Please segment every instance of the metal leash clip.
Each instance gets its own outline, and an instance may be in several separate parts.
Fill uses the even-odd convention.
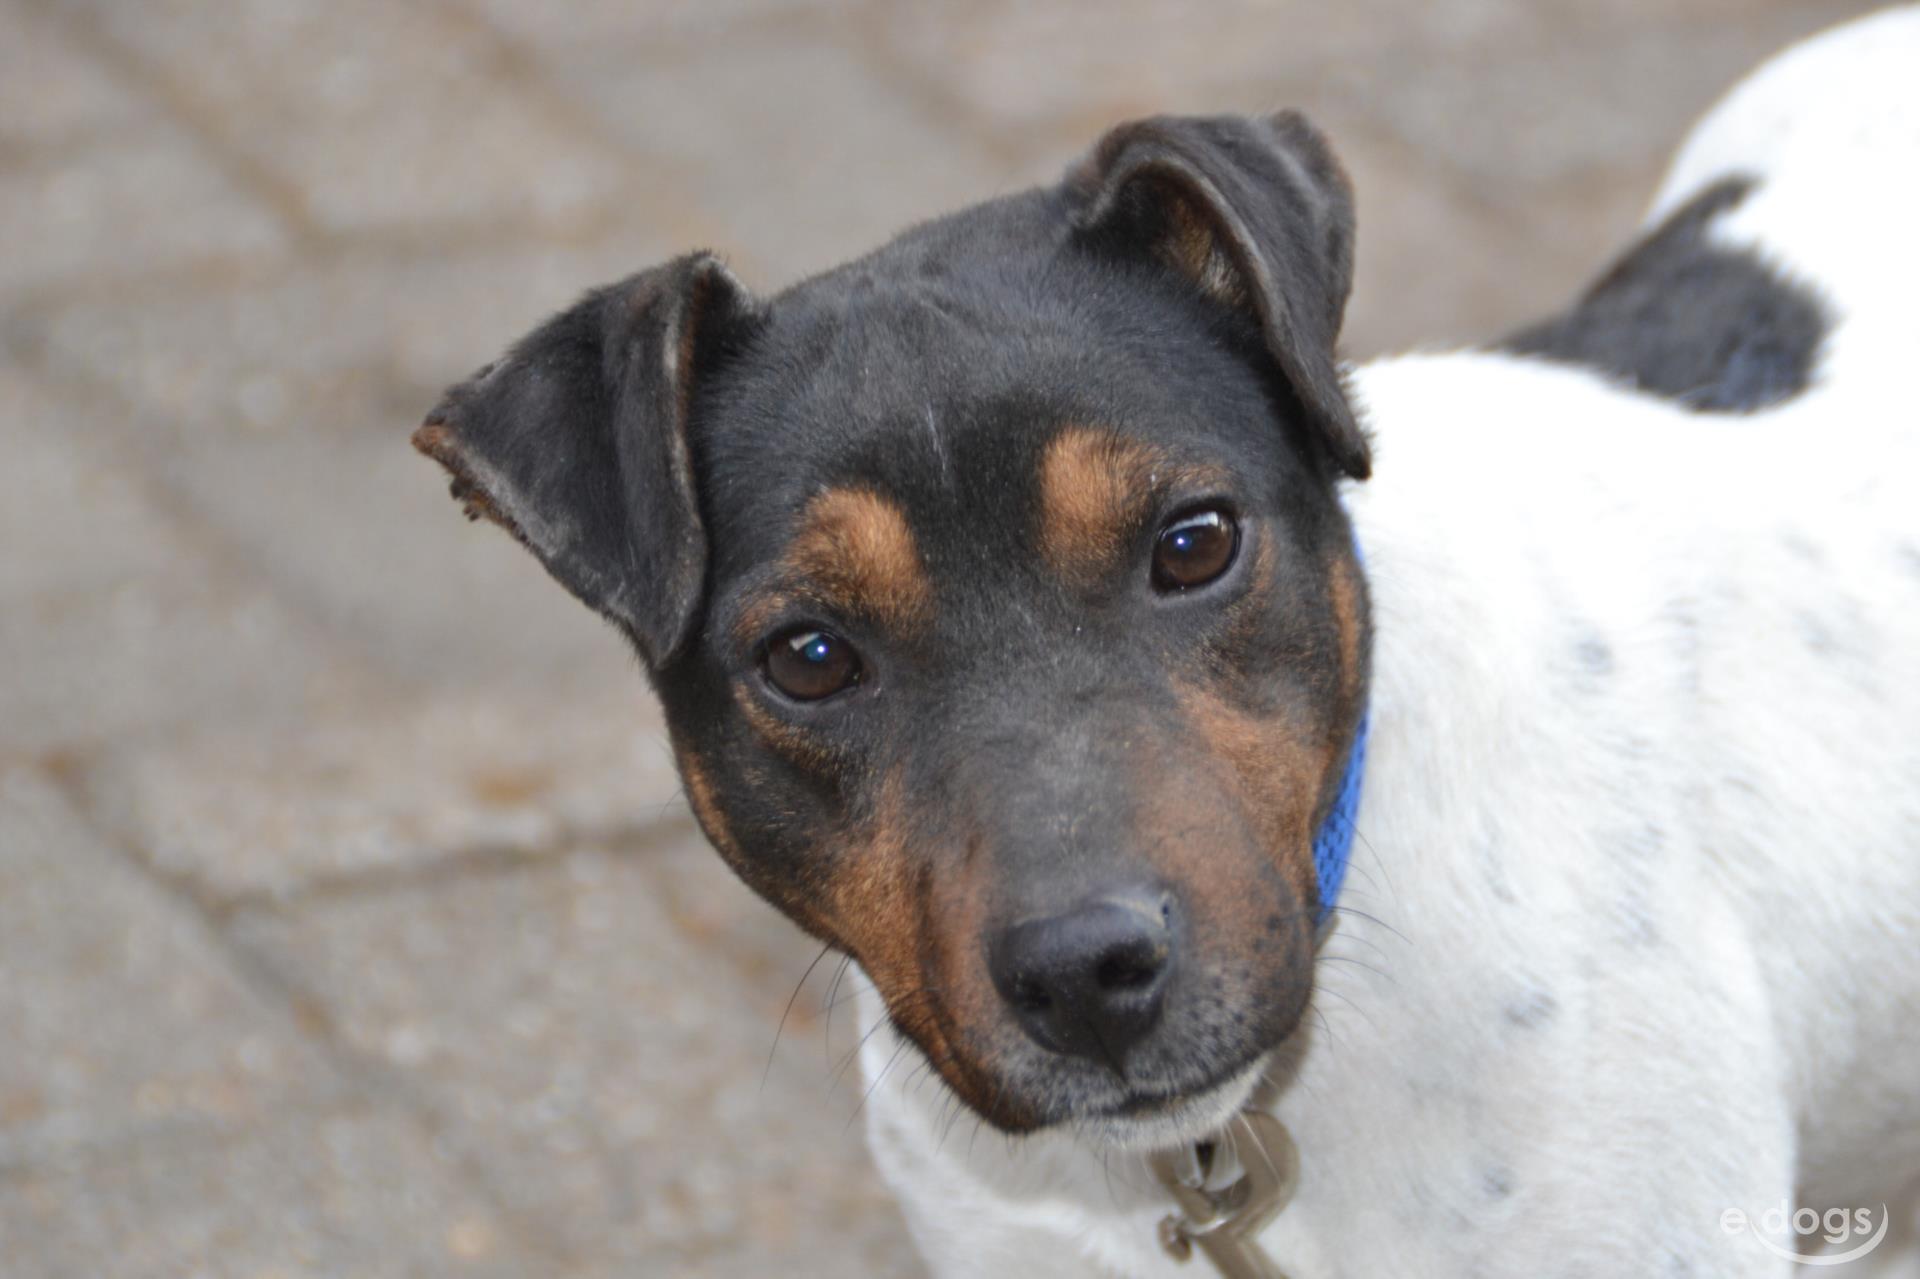
[[[1276,1116],[1251,1108],[1235,1117],[1241,1127],[1237,1144],[1243,1175],[1219,1190],[1206,1187],[1217,1145],[1210,1143],[1152,1155],[1148,1161],[1156,1177],[1173,1198],[1178,1210],[1161,1221],[1158,1234],[1164,1249],[1179,1262],[1190,1258],[1196,1246],[1225,1279],[1288,1279],[1254,1241],[1262,1229],[1289,1203],[1299,1183],[1299,1154],[1290,1134]]]

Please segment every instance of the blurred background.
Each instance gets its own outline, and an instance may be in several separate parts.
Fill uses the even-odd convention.
[[[696,244],[721,249],[748,283],[768,292],[951,206],[1053,177],[1110,122],[1148,112],[1303,107],[1329,132],[1358,186],[1359,262],[1347,340],[1352,355],[1488,338],[1561,302],[1625,239],[1681,131],[1735,76],[1783,43],[1869,7],[1849,0],[1289,0],[1275,3],[897,4],[794,0],[532,2],[527,0],[0,0],[0,1270],[6,1277],[912,1275],[918,1268],[861,1144],[851,1008],[823,1017],[831,960],[803,988],[769,1065],[776,1024],[817,949],[735,883],[692,831],[642,679],[618,642],[501,533],[461,520],[439,474],[405,440],[440,391],[581,290]]]

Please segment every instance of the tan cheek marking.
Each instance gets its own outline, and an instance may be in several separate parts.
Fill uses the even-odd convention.
[[[677,758],[690,805],[703,831],[726,860],[736,864],[741,860],[741,850],[719,805],[710,774],[704,761],[691,750],[678,750]]]
[[[1140,842],[1156,870],[1200,899],[1244,900],[1244,868],[1229,854],[1246,845],[1253,832],[1241,812],[1245,805],[1233,802],[1239,791],[1237,774],[1217,761],[1213,778],[1186,772],[1171,773],[1160,763],[1144,755],[1131,766],[1133,818]]]
[[[1248,574],[1249,584],[1245,593],[1229,607],[1223,644],[1229,649],[1254,643],[1265,628],[1274,593],[1275,563],[1277,557],[1272,536],[1253,536],[1250,530],[1244,535],[1252,541],[1251,560]],[[1242,555],[1249,553],[1243,540]]]
[[[899,981],[916,962],[913,940],[918,931],[913,918],[904,790],[900,770],[895,768],[882,779],[872,813],[837,860],[827,892],[829,916],[876,980]]]
[[[1001,1089],[974,1063],[958,1053],[948,1027],[989,1027],[997,1017],[997,1002],[975,949],[984,909],[983,886],[963,876],[951,881],[935,881],[916,871],[908,794],[902,770],[893,767],[880,781],[871,816],[850,834],[825,889],[826,917],[839,944],[856,956],[881,993],[893,1018],[915,1039],[938,1072],[961,1096],[982,1111],[1002,1102]],[[1018,1123],[1021,1116],[1003,1113],[1002,1121]],[[937,909],[928,895],[939,894]]]
[[[894,768],[881,779],[871,815],[843,849],[826,889],[827,914],[842,945],[855,955],[881,993],[894,1017],[915,1036],[942,1072],[953,1069],[953,1055],[932,1008],[933,996],[922,979],[922,935],[909,847],[907,795],[902,770]]]
[[[719,800],[708,764],[700,755],[675,743],[675,752],[688,800],[704,834],[726,862],[742,880],[810,934],[825,940],[832,936],[817,902],[804,884],[796,885],[766,878],[745,853]],[[750,787],[757,784],[750,768],[744,782]]]
[[[1331,764],[1331,752],[1312,735],[1282,718],[1253,716],[1207,690],[1188,687],[1178,693],[1182,708],[1211,756],[1221,762],[1266,853],[1277,860],[1303,899],[1313,890],[1310,818],[1321,783]]]
[[[1001,1000],[987,973],[981,940],[985,934],[994,879],[988,861],[957,856],[951,859],[960,863],[957,873],[949,874],[939,885],[939,907],[934,924],[932,972],[943,993],[943,1004],[949,1018],[959,1027],[992,1028],[1004,1018]]]
[[[789,570],[834,602],[904,633],[920,629],[932,618],[932,590],[907,520],[897,504],[869,490],[840,488],[821,493],[809,502],[787,556]]]
[[[839,762],[839,755],[821,740],[798,726],[780,719],[766,708],[752,688],[742,681],[733,685],[734,699],[751,729],[772,749],[797,767],[816,773],[830,772]]]
[[[1354,708],[1359,697],[1362,674],[1360,588],[1355,567],[1350,559],[1340,555],[1332,563],[1330,573],[1331,602],[1339,637],[1341,667],[1340,682],[1342,697],[1350,711]]]
[[[1001,1106],[1000,1121],[1018,1128],[1033,1123],[1031,1116],[1011,1110],[995,1076],[957,1052],[947,1026],[992,1026],[998,1001],[969,941],[979,935],[986,894],[976,877],[953,885],[954,896],[933,910],[925,895],[937,887],[916,877],[911,859],[907,793],[901,770],[894,768],[881,781],[871,818],[856,829],[845,832],[827,878],[803,901],[776,901],[802,927],[857,957],[882,994],[894,1019],[913,1037],[948,1084],[979,1111]],[[710,840],[728,861],[740,867],[740,849],[719,806],[707,764],[695,751],[677,748],[677,757],[691,806]],[[935,976],[931,987],[924,974],[931,968]]]
[[[1110,431],[1080,425],[1063,428],[1049,443],[1042,458],[1040,474],[1040,534],[1042,551],[1053,571],[1078,582],[1093,580],[1114,569],[1148,503],[1159,457],[1155,450]]]

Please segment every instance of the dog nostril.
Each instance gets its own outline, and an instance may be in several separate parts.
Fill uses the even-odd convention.
[[[1010,1001],[1017,1010],[1028,1013],[1039,1013],[1047,1011],[1052,1005],[1052,999],[1044,987],[1037,983],[1029,980],[1016,980],[1012,985],[1010,993]]]
[[[1101,989],[1109,991],[1137,990],[1151,984],[1159,974],[1162,965],[1160,955],[1145,956],[1136,954],[1108,955],[1096,968],[1095,979]]]

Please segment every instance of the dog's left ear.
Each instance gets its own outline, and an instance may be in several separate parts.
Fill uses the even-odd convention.
[[[1323,137],[1297,113],[1285,112],[1266,117],[1155,117],[1118,126],[1107,134],[1066,180],[1078,232],[1106,251],[1149,254],[1221,302],[1248,311],[1261,327],[1266,349],[1306,415],[1312,433],[1343,473],[1362,480],[1370,473],[1370,448],[1346,398],[1334,350],[1352,280],[1353,208],[1350,184]]]

